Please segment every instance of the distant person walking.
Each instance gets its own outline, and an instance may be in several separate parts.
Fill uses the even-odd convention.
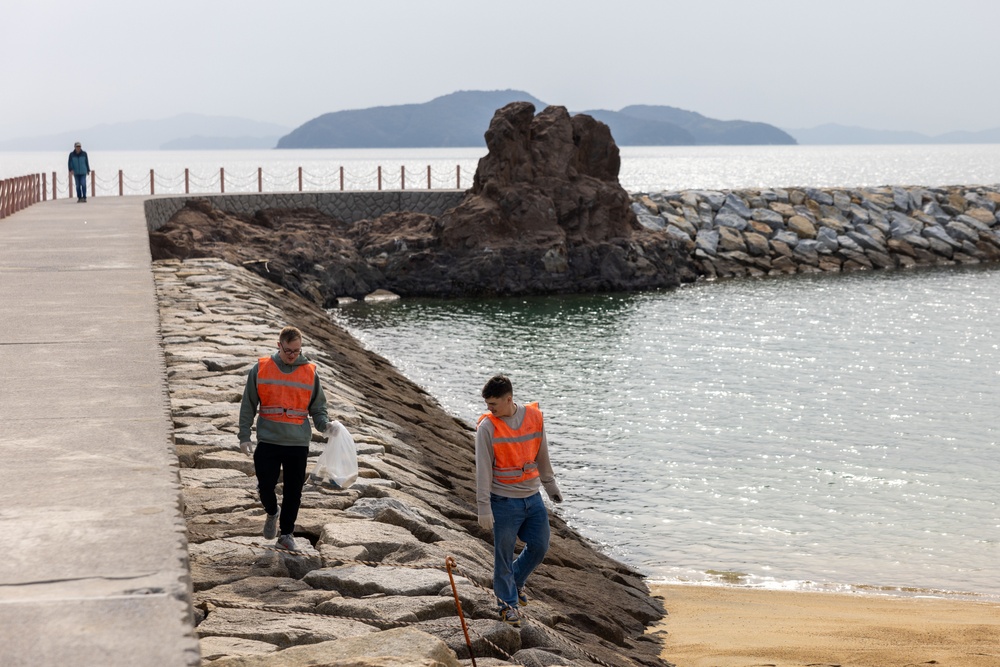
[[[262,535],[269,540],[278,535],[276,547],[290,551],[298,551],[293,535],[306,476],[307,460],[312,433],[308,417],[319,431],[326,431],[330,423],[327,413],[327,403],[316,368],[303,354],[301,331],[287,325],[279,334],[276,354],[259,359],[248,375],[241,404],[238,436],[242,453],[253,456],[260,500],[267,514]],[[283,472],[282,504],[279,508],[275,488]],[[255,415],[258,444],[255,449],[250,437]],[[280,536],[278,531],[280,514]]]
[[[85,203],[87,200],[87,188],[86,179],[91,172],[87,153],[81,149],[81,142],[76,142],[73,151],[69,154],[68,165],[69,172],[75,179],[78,203]]]
[[[489,411],[480,417],[476,433],[475,448],[478,522],[484,530],[492,530],[494,541],[494,591],[499,603],[499,619],[513,626],[520,626],[519,606],[528,605],[528,599],[524,589],[527,578],[543,560],[549,546],[550,530],[548,514],[539,490],[542,486],[553,503],[561,503],[562,499],[550,462],[542,415],[537,403],[514,404],[512,384],[505,375],[496,375],[488,381],[481,392]],[[515,560],[514,552],[518,537],[526,545]]]

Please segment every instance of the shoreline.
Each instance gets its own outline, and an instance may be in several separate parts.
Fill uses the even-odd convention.
[[[648,583],[652,594],[662,599],[669,614],[647,631],[664,642],[661,657],[681,667],[715,667],[829,665],[845,667],[885,667],[891,665],[939,664],[949,667],[985,667],[1000,663],[1000,602],[916,596],[911,597],[857,593],[794,591],[699,585]]]

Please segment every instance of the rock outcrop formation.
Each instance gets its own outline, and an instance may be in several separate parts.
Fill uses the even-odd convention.
[[[491,587],[492,547],[477,523],[472,428],[444,412],[431,397],[394,370],[384,359],[366,351],[319,308],[244,269],[213,258],[154,263],[175,440],[180,466],[198,633],[204,662],[222,667],[322,665],[457,665],[469,656],[445,567],[446,556],[456,560],[457,587],[478,664],[569,665],[664,665],[660,641],[643,630],[666,613],[636,571],[599,553],[553,514],[551,551],[528,583],[527,619],[519,630],[497,621]],[[252,459],[239,452],[236,434],[245,375],[258,357],[273,352],[278,330],[287,323],[303,329],[306,355],[317,364],[329,401],[330,416],[346,425],[357,441],[360,479],[345,491],[307,482],[295,534],[303,553],[297,557],[275,550],[261,536],[264,514],[257,498]],[[320,436],[314,433],[310,469],[320,451]]]
[[[486,134],[489,153],[479,163],[474,183],[463,202],[439,216],[401,211],[349,224],[311,210],[268,210],[249,215],[230,214],[196,199],[150,236],[153,258],[222,257],[235,264],[241,264],[316,302],[330,307],[342,296],[360,297],[380,287],[404,296],[448,296],[501,295],[631,290],[676,286],[680,281],[680,244],[663,232],[642,227],[631,209],[628,193],[618,184],[619,152],[606,125],[582,114],[571,118],[563,107],[549,107],[536,116],[532,104],[518,101],[497,111]]]
[[[641,223],[651,229],[661,230],[686,245],[691,270],[703,277],[736,277],[968,264],[1000,261],[1000,188],[982,186],[954,187],[890,187],[843,189],[787,189],[666,192],[634,195],[633,207]]]

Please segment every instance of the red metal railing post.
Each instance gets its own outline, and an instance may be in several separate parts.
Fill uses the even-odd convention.
[[[189,169],[185,167],[184,172],[185,194],[189,194]]]
[[[342,192],[344,189],[344,169],[342,165],[339,169],[339,173],[340,189]]]
[[[300,165],[298,168],[298,191],[301,192],[303,191],[303,179],[302,168]]]
[[[224,168],[220,168],[220,192],[224,194],[225,192],[225,185]]]
[[[119,169],[118,174],[119,195],[120,197],[124,195],[123,178],[123,170]]]
[[[149,181],[150,185],[150,195],[155,195],[155,180],[154,171],[151,167],[150,172],[150,177]]]
[[[382,169],[380,165],[377,168],[377,190],[380,191],[382,190]]]
[[[258,193],[262,193],[262,168],[258,166]]]

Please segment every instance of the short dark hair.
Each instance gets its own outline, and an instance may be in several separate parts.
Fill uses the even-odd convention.
[[[499,374],[489,379],[482,389],[482,397],[485,399],[496,398],[500,398],[508,394],[513,394],[512,384],[508,377],[501,374]]]

